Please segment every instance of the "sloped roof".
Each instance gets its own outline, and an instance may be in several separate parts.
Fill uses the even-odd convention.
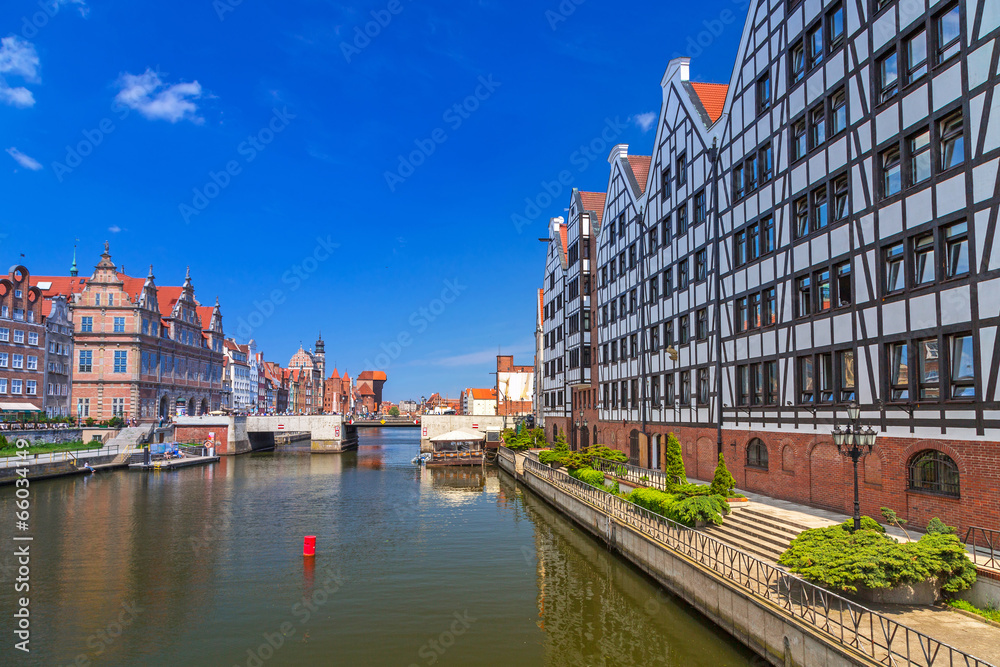
[[[712,122],[717,121],[722,114],[728,89],[728,84],[698,83],[690,81],[690,85],[702,107]]]
[[[497,396],[496,388],[472,388],[468,390],[474,400],[496,400]]]
[[[357,380],[387,381],[387,377],[386,373],[381,371],[364,371],[358,376]]]
[[[568,228],[566,224],[562,224],[559,226],[560,240],[562,245],[563,257],[563,261],[566,261],[568,256]]]
[[[81,277],[49,276],[43,276],[29,275],[29,282],[31,286],[35,286],[42,290],[43,295],[50,296],[61,294],[69,296],[80,293],[85,289],[88,279]],[[39,283],[47,283],[49,286],[43,289]]]
[[[198,316],[202,323],[202,329],[208,329],[211,323],[214,307],[202,306],[197,306],[197,312]]]
[[[597,214],[598,223],[601,223],[603,215],[606,199],[606,193],[601,193],[580,191],[580,194],[584,210],[593,211]]]
[[[648,176],[652,158],[651,156],[633,155],[629,155],[627,158],[633,173],[640,188],[640,192],[644,193],[647,186]]]

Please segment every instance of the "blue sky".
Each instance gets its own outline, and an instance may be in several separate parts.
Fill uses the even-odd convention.
[[[32,273],[66,275],[77,238],[81,273],[89,275],[107,239],[115,262],[132,275],[144,275],[152,263],[159,284],[180,284],[189,264],[200,301],[221,299],[227,333],[243,342],[253,336],[268,357],[285,365],[301,341],[308,347],[322,329],[330,362],[355,375],[367,365],[388,372],[387,397],[396,400],[438,392],[455,396],[466,386],[491,386],[497,349],[528,365],[533,357],[534,298],[542,277],[547,220],[568,206],[568,191],[541,209],[528,206],[563,169],[573,171],[576,188],[604,191],[610,145],[592,156],[580,150],[608,128],[637,155],[651,153],[663,71],[671,56],[692,55],[692,80],[728,83],[746,11],[744,0],[697,3],[614,3],[607,0],[528,2],[376,0],[349,5],[323,0],[178,0],[152,3],[121,0],[5,0],[0,10],[0,245],[10,265],[23,253]]]

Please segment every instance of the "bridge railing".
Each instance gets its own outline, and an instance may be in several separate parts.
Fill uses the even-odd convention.
[[[525,461],[525,471],[592,505],[609,516],[708,568],[752,594],[779,606],[786,612],[807,623],[834,640],[883,664],[919,667],[993,667],[988,663],[822,588],[699,531],[684,526],[612,494],[580,481],[561,471],[529,459]]]
[[[592,467],[597,470],[614,476],[637,485],[655,488],[665,491],[672,487],[669,483],[670,477],[662,471],[644,468],[626,463],[595,457],[592,462]]]

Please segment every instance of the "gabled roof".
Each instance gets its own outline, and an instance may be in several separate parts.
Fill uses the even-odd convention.
[[[88,279],[81,277],[43,276],[29,275],[29,282],[31,286],[39,287],[45,296],[52,296],[60,294],[68,296],[80,293],[85,289]]]
[[[469,392],[474,400],[497,400],[497,392],[495,388],[469,388]]]
[[[559,229],[562,252],[563,253],[562,258],[564,266],[568,258],[568,226],[565,224],[560,224]]]
[[[694,98],[698,101],[702,109],[706,114],[712,123],[718,120],[721,116],[724,109],[728,88],[728,84],[720,84],[688,82],[695,94]]]
[[[652,156],[633,155],[629,155],[627,159],[640,189],[640,194],[645,192],[647,185],[648,177]]]
[[[382,371],[364,371],[356,378],[359,380],[382,381],[386,381],[387,377],[386,373]]]
[[[606,199],[606,193],[601,193],[580,191],[580,195],[584,211],[595,211],[598,223],[602,222],[603,215]]]

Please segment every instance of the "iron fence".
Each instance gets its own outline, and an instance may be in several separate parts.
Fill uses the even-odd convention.
[[[974,563],[978,565],[995,569],[1000,569],[1000,531],[977,527],[970,527],[967,532],[964,543],[972,549]]]
[[[768,601],[841,643],[883,664],[919,667],[993,667],[988,663],[813,584],[699,531],[681,525],[612,494],[582,482],[561,471],[531,460],[525,460],[525,470],[586,502],[623,524],[631,527],[715,572],[756,596]]]
[[[628,482],[638,485],[655,488],[665,491],[671,489],[670,478],[665,472],[601,458],[595,457],[592,461],[592,467],[598,471],[613,475]]]

